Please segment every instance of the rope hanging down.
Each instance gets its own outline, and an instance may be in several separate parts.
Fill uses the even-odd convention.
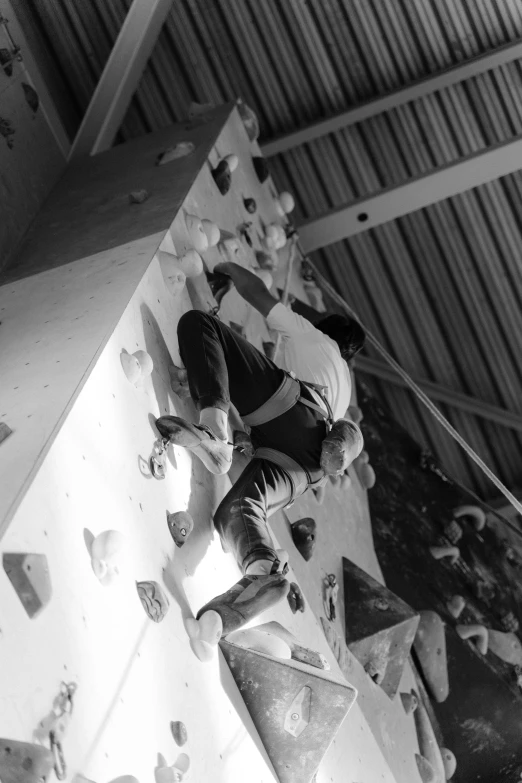
[[[377,338],[363,325],[358,316],[318,271],[316,265],[307,258],[321,287],[330,297],[352,317],[356,319],[365,330],[368,340],[401,377],[439,422],[459,444],[473,461],[478,465],[485,474],[506,498],[518,513],[522,515],[522,504],[517,499],[491,470],[451,424],[426,394],[391,356]]]

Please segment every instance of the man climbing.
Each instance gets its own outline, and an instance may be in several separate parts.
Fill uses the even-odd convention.
[[[265,317],[270,328],[282,333],[283,370],[215,316],[193,310],[184,314],[178,324],[179,349],[187,374],[190,394],[199,412],[198,426],[176,416],[161,416],[156,423],[161,436],[170,443],[190,449],[214,475],[228,473],[232,460],[233,445],[228,442],[228,413],[231,402],[250,429],[256,454],[220,504],[213,521],[226,549],[233,553],[244,577],[226,593],[208,602],[186,626],[195,653],[202,661],[210,658],[217,641],[287,596],[294,612],[303,599],[296,585],[290,586],[285,577],[287,566],[275,549],[267,524],[267,518],[293,501],[309,487],[321,485],[327,474],[341,474],[360,453],[364,443],[358,426],[342,418],[350,403],[351,383],[347,362],[363,346],[364,332],[354,320],[332,315],[315,326],[277,301],[255,274],[232,262],[218,264],[213,271],[230,279],[241,296]]]

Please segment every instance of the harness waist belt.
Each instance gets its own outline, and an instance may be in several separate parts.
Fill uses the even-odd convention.
[[[242,416],[244,423],[251,427],[260,426],[282,415],[292,408],[298,401],[300,394],[300,383],[289,375],[285,374],[285,377],[277,391],[262,405],[252,413]]]
[[[260,447],[254,453],[254,458],[261,459],[265,459],[276,464],[284,470],[290,477],[293,488],[291,502],[306,490],[310,482],[310,477],[301,466],[292,458],[280,451],[266,447]]]

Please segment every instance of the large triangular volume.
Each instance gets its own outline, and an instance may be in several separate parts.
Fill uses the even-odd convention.
[[[309,783],[348,712],[356,698],[357,692],[352,686],[316,668],[290,660],[277,659],[259,652],[241,647],[223,640],[220,646],[255,726],[281,783]]]
[[[414,639],[419,619],[411,607],[348,559],[343,558],[346,642],[349,649],[376,683],[378,683],[389,697],[393,698],[397,691],[405,663]]]

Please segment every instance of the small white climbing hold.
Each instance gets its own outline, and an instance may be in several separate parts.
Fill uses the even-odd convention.
[[[286,214],[284,209],[283,208],[279,199],[275,199],[274,202],[275,207],[278,217],[285,217]]]
[[[449,781],[453,776],[456,770],[457,766],[457,762],[456,758],[454,754],[450,749],[446,748],[440,748],[441,753],[446,781]]]
[[[204,252],[208,249],[209,245],[207,236],[203,228],[201,219],[194,215],[185,212],[185,223],[194,249],[199,252]]]
[[[124,536],[121,532],[114,530],[108,530],[99,534],[92,543],[91,548],[91,563],[93,571],[100,582],[103,586],[108,586],[112,585],[120,574],[125,563],[126,555],[126,541]]]
[[[239,159],[237,155],[233,154],[228,154],[224,159],[228,165],[230,172],[234,172],[237,168],[239,164]]]
[[[454,546],[432,546],[429,550],[433,558],[437,560],[440,560],[447,557],[449,558],[452,565],[456,563],[460,556],[460,551],[458,547]]]
[[[471,505],[463,505],[454,509],[453,516],[457,519],[464,517],[471,517],[476,530],[481,531],[486,526],[486,514],[480,507]]]
[[[295,207],[295,201],[293,197],[289,192],[285,191],[279,195],[279,202],[285,213],[288,214],[292,212]]]
[[[515,666],[522,666],[522,644],[516,635],[511,632],[502,632],[490,629],[489,632],[489,649],[498,657],[505,662]]]
[[[216,246],[219,242],[221,233],[219,228],[216,224],[211,221],[207,219],[203,219],[201,222],[203,230],[207,238],[209,247]]]
[[[199,254],[194,248],[186,252],[180,260],[180,266],[185,275],[190,278],[198,276],[203,273],[203,262]]]
[[[181,142],[173,147],[169,148],[159,155],[156,161],[157,165],[164,165],[178,159],[189,155],[193,153],[195,149],[195,146],[193,142],[187,141],[189,142]]]
[[[488,630],[485,626],[477,624],[473,624],[471,625],[457,625],[455,629],[460,638],[464,640],[472,639],[476,639],[476,644],[477,648],[482,655],[486,654],[488,650],[488,645],[489,637]]]
[[[133,384],[137,383],[141,377],[142,370],[139,361],[133,354],[129,354],[127,351],[123,350],[120,355],[120,359],[123,370],[128,381]]]
[[[134,352],[133,356],[137,359],[141,369],[141,378],[147,377],[152,373],[153,369],[153,362],[152,358],[145,350],[139,350]]]
[[[282,249],[286,245],[287,241],[286,233],[282,226],[277,226],[277,235],[275,249],[277,250]]]
[[[446,604],[449,613],[456,619],[460,616],[466,605],[466,601],[463,597],[459,595],[454,595]]]

